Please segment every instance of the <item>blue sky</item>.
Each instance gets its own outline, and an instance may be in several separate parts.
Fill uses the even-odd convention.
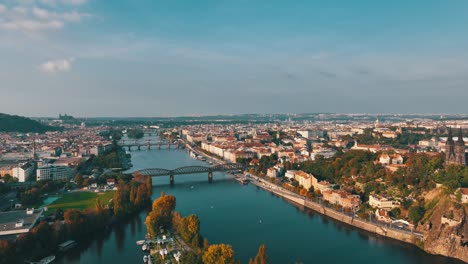
[[[212,114],[327,112],[391,113],[466,113],[465,104],[468,98],[468,16],[468,1],[461,0],[441,1],[275,1],[233,0],[229,1],[83,0],[0,0],[0,90],[2,97],[0,111],[30,116],[54,116],[64,112],[78,116],[166,116]]]

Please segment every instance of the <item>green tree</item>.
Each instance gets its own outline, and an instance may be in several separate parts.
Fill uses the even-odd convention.
[[[411,220],[416,224],[421,220],[425,213],[425,211],[424,207],[418,205],[414,205],[416,206],[411,207],[409,211],[409,216],[410,220]]]

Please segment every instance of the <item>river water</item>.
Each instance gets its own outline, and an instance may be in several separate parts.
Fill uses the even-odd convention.
[[[201,223],[201,233],[210,243],[230,243],[233,247],[237,258],[243,263],[248,263],[249,258],[255,256],[260,244],[266,244],[271,263],[278,264],[299,262],[304,263],[377,263],[381,264],[430,263],[462,263],[458,261],[443,257],[429,255],[414,246],[376,236],[350,227],[315,213],[310,210],[298,207],[253,185],[242,186],[229,175],[215,172],[213,185],[208,183],[206,174],[192,175],[175,175],[175,187],[169,186],[169,176],[153,178],[153,197],[157,197],[162,191],[177,196],[177,210],[184,215],[195,214],[199,216]],[[142,263],[143,254],[134,241],[143,239],[146,232],[144,222],[147,212],[142,212],[140,215],[109,230],[96,233],[62,256],[58,258],[58,263]],[[171,169],[189,165],[207,165],[202,162],[191,158],[184,150],[162,150],[132,151],[133,170],[154,167]]]

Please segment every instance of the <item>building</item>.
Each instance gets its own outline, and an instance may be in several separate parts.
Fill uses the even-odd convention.
[[[0,167],[0,177],[3,177],[7,175],[12,176],[13,172],[13,167],[11,166],[7,166],[5,167]]]
[[[399,204],[393,200],[383,196],[377,195],[370,195],[369,198],[369,205],[372,207],[382,209],[391,209],[398,206]]]
[[[299,184],[300,185],[304,186],[302,187],[308,190],[312,187],[312,179],[314,178],[313,175],[307,173],[303,171],[296,171],[295,175],[294,173],[294,177]]]
[[[447,165],[456,164],[466,166],[465,151],[465,144],[463,139],[462,130],[460,127],[459,132],[459,133],[457,142],[454,141],[452,135],[452,131],[450,127],[449,129],[449,133],[448,138],[446,142],[445,149],[445,156],[446,154],[445,165]]]
[[[7,212],[0,212],[0,226],[2,227],[0,230],[0,236],[8,236],[17,235],[29,232],[33,226],[37,223],[43,212],[43,209],[28,209],[26,210],[15,210]]]
[[[72,178],[74,170],[71,168],[63,166],[56,166],[48,164],[38,168],[36,171],[37,180],[56,180],[67,179]]]
[[[323,201],[327,201],[331,204],[338,205],[344,208],[350,209],[354,211],[358,210],[360,206],[360,199],[358,195],[353,195],[345,191],[341,190],[327,190],[322,193],[323,195]]]
[[[468,203],[468,188],[460,188],[461,196],[461,202],[464,203]]]
[[[18,182],[25,182],[29,180],[29,179],[32,175],[34,170],[34,166],[30,163],[29,162],[25,163],[19,164],[19,166],[13,168],[12,171],[13,174],[12,175],[13,177],[18,179]]]

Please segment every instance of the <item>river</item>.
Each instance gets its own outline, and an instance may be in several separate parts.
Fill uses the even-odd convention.
[[[299,262],[306,263],[377,263],[381,264],[430,263],[462,263],[462,262],[439,256],[430,255],[414,246],[364,232],[324,217],[310,210],[298,207],[272,194],[253,185],[242,186],[229,175],[215,172],[213,184],[208,184],[206,175],[175,175],[175,186],[169,186],[169,176],[153,178],[153,198],[157,197],[162,191],[177,196],[177,210],[184,215],[195,214],[199,216],[201,223],[201,233],[211,243],[230,243],[233,247],[237,258],[243,263],[248,263],[249,258],[255,256],[260,244],[266,244],[271,263],[279,264]],[[142,212],[138,216],[107,231],[99,232],[82,241],[65,255],[58,258],[58,263],[142,263],[143,254],[134,241],[143,239],[146,232],[144,222],[147,212]],[[166,168],[170,169],[190,165],[207,164],[191,158],[184,150],[162,150],[132,151],[133,170],[154,167]]]

